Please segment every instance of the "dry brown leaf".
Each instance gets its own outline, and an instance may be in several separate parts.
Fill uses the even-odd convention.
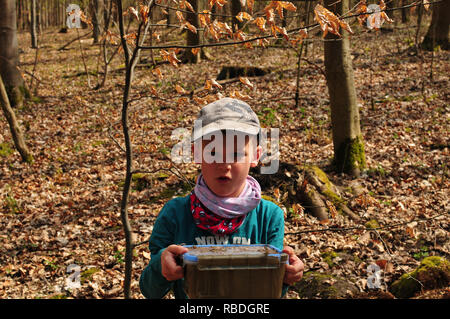
[[[249,80],[247,77],[239,77],[240,82],[247,86],[251,88],[255,87],[254,86]]]
[[[195,26],[194,26],[190,23],[186,21],[184,24],[184,27],[189,29],[192,33],[197,34],[197,30]]]
[[[197,55],[200,51],[200,48],[192,48],[191,51],[193,55]]]
[[[245,21],[244,20],[244,19],[249,20],[249,21],[253,19],[251,15],[246,12],[239,12],[236,16],[237,19],[241,22]]]
[[[161,80],[163,79],[163,76],[161,70],[158,68],[156,68],[152,70],[152,73],[155,75]]]
[[[185,89],[180,86],[181,85],[176,84],[175,87],[176,91],[180,94],[186,94],[187,92]]]

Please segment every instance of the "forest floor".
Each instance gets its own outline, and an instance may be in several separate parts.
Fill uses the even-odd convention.
[[[168,64],[161,64],[162,80],[158,79],[148,66],[138,66],[132,87],[130,127],[135,154],[134,168],[154,172],[134,181],[129,203],[129,211],[136,242],[146,241],[151,233],[153,223],[164,203],[173,196],[181,196],[190,190],[181,175],[194,179],[199,167],[191,163],[171,164],[170,151],[179,140],[169,139],[176,128],[190,129],[207,93],[203,91],[194,100],[177,92],[177,84],[188,91],[204,87],[206,79],[215,78],[223,66],[234,65],[269,68],[273,71],[265,76],[250,78],[253,89],[238,81],[224,85],[220,92],[225,97],[237,91],[250,97],[248,101],[257,113],[264,127],[280,128],[280,158],[282,162],[298,165],[313,164],[325,169],[331,181],[340,186],[351,210],[362,218],[358,224],[341,214],[331,217],[331,225],[322,225],[308,214],[294,216],[275,187],[262,189],[264,194],[276,199],[286,212],[285,243],[292,246],[305,263],[305,273],[316,272],[347,280],[359,289],[347,298],[368,294],[368,266],[375,264],[383,268],[379,292],[387,292],[392,282],[405,273],[414,270],[425,256],[450,257],[449,218],[449,55],[444,51],[416,53],[413,48],[415,28],[396,24],[393,32],[358,32],[352,39],[352,55],[367,165],[367,169],[356,179],[329,170],[333,150],[328,93],[323,72],[323,43],[318,35],[311,43],[301,67],[300,96],[299,106],[295,107],[297,56],[292,48],[275,47],[246,49],[242,47],[222,47],[209,50],[213,58],[197,65],[181,64],[176,68]],[[120,122],[124,77],[122,55],[115,56],[104,88],[93,89],[101,75],[98,71],[99,47],[87,38],[73,43],[64,50],[57,50],[78,35],[74,29],[63,35],[56,30],[47,30],[42,34],[35,67],[36,51],[30,48],[29,33],[19,33],[20,68],[28,85],[32,84],[33,98],[16,111],[34,158],[33,165],[23,164],[14,148],[6,120],[0,122],[0,298],[121,298],[124,273],[124,239],[119,210],[125,173],[125,154],[117,144],[124,145]],[[149,261],[150,255],[147,245],[143,244],[134,249],[132,297],[142,298],[138,283],[140,274]],[[82,288],[67,289],[68,267],[73,264],[79,266]],[[449,294],[445,288],[434,291],[421,291],[416,298],[440,298]],[[378,230],[354,229],[343,231],[322,231],[332,225],[337,228],[380,226]],[[301,298],[296,290],[290,289],[286,298]],[[141,60],[151,61],[149,53],[144,52]],[[83,59],[91,74],[86,76]]]

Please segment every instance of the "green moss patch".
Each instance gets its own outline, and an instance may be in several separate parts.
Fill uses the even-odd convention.
[[[426,290],[439,288],[448,286],[450,282],[450,262],[444,258],[437,256],[432,256],[430,257],[424,258],[418,268],[411,272],[403,275],[391,285],[391,292],[398,298],[409,298],[414,296],[415,294],[423,289]]]
[[[5,157],[7,157],[13,153],[14,153],[14,151],[9,143],[3,142],[5,143],[0,143],[0,156]]]
[[[365,152],[362,136],[359,136],[353,139],[349,139],[340,145],[335,155],[334,164],[338,170],[347,173],[355,174],[360,171],[366,167]]]
[[[311,271],[304,274],[302,280],[295,284],[294,288],[299,294],[300,298],[312,299],[316,298],[325,299],[331,299],[346,298],[350,295],[358,293],[359,290],[355,284],[345,279],[327,274]]]

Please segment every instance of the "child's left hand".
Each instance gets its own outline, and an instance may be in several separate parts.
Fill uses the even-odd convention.
[[[286,264],[285,273],[283,282],[290,285],[294,284],[296,282],[300,281],[303,275],[304,265],[302,261],[297,257],[293,249],[294,248],[288,247],[290,246],[285,246],[282,252],[287,253],[289,256],[289,264]]]

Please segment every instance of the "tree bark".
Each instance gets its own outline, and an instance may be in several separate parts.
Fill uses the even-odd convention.
[[[36,19],[36,0],[31,0],[31,22],[30,26],[31,40],[31,44],[32,48],[36,49],[38,45],[37,42],[37,33],[36,24],[37,26]]]
[[[401,11],[402,23],[406,24],[407,23],[409,19],[408,18],[408,9],[406,8],[402,8]],[[407,4],[406,0],[401,0],[401,5],[402,7],[406,5]]]
[[[10,129],[14,142],[16,148],[19,152],[24,162],[30,163],[33,161],[33,157],[31,153],[28,149],[26,145],[14,112],[10,105],[9,101],[3,81],[0,75],[0,104],[2,108],[4,114],[8,122]]]
[[[235,17],[238,15],[242,10],[243,12],[241,2],[240,0],[232,0],[231,3],[231,13],[233,17],[232,18],[232,24],[233,30],[237,30],[242,28],[243,25],[244,24]]]
[[[201,35],[198,29],[200,24],[198,14],[195,14],[189,11],[186,15],[186,20],[191,24],[197,29],[197,34],[187,29],[187,46],[193,46],[201,44]],[[199,63],[201,60],[201,49],[195,55],[191,49],[186,49],[184,56],[184,60],[189,63]],[[199,4],[200,6],[199,0],[188,0],[195,12],[199,12]]]
[[[332,34],[327,35],[324,45],[324,55],[327,84],[330,98],[331,112],[332,130],[334,149],[334,163],[337,171],[348,173],[354,176],[358,176],[361,169],[366,167],[363,141],[360,128],[359,112],[356,100],[356,92],[354,84],[354,77],[351,58],[350,43],[347,31],[341,29],[342,39]],[[325,7],[339,16],[348,11],[349,0],[344,0],[338,3],[333,0],[325,0]]]
[[[12,107],[18,107],[22,105],[24,95],[29,95],[28,90],[26,89],[24,81],[19,71],[18,66],[19,58],[16,23],[16,9],[15,0],[0,0],[0,75],[3,79],[4,85],[9,98],[10,103]]]
[[[103,18],[104,5],[103,0],[93,0],[91,3],[92,20],[93,26],[93,43],[98,43],[101,35],[102,30]]]
[[[421,44],[421,48],[427,50],[434,50],[435,47],[439,46],[445,50],[449,50],[449,43],[448,38],[450,18],[450,0],[445,0],[438,3],[433,4],[432,10],[432,19],[430,25],[422,43]]]

